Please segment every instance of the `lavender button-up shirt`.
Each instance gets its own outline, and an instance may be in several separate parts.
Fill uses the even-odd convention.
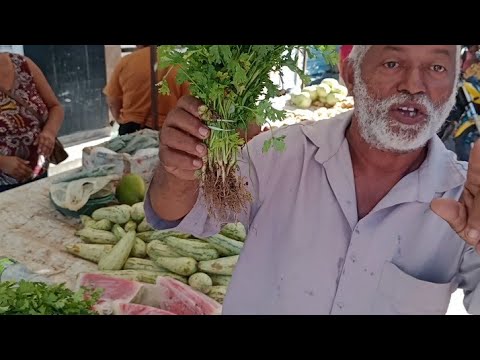
[[[332,119],[308,125],[295,125],[280,130],[278,135],[286,135],[286,151],[262,153],[262,144],[269,134],[259,135],[249,143],[249,157],[244,150],[240,163],[240,173],[247,178],[250,190],[255,199],[248,211],[240,217],[248,231],[248,236],[224,301],[223,314],[446,314],[452,291],[459,287],[465,289],[465,308],[471,313],[480,313],[480,256],[453,232],[447,223],[430,210],[430,202],[437,197],[459,198],[466,178],[466,163],[458,162],[452,152],[448,151],[436,136],[429,143],[428,155],[420,168],[404,177],[377,205],[367,216],[358,221],[355,188],[350,154],[345,132],[352,115],[351,111]],[[200,197],[193,209],[183,220],[175,223],[163,222],[152,210],[148,195],[144,206],[148,222],[158,229],[171,228],[202,237],[218,233],[220,224],[215,223],[208,215]]]

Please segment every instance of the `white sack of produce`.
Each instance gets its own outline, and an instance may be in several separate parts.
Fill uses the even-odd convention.
[[[150,129],[145,129],[134,133],[119,136],[109,141],[93,147],[87,147],[83,149],[82,164],[83,168],[91,170],[104,165],[114,165],[116,174],[136,173],[142,176],[146,181],[150,180],[153,170],[159,162],[158,153],[159,143],[158,136],[158,132]]]
[[[109,176],[84,178],[71,181],[58,183],[51,185],[50,190],[50,195],[53,202],[59,207],[73,211],[78,211],[91,199],[103,197],[113,193],[115,188],[115,182],[121,178],[117,175],[111,175]]]

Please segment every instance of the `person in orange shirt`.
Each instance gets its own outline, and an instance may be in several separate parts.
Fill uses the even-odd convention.
[[[178,85],[175,80],[177,72],[173,69],[168,73],[167,78],[168,83],[171,90],[169,95],[164,95],[158,94],[157,103],[157,114],[156,125],[152,119],[151,96],[152,87],[151,76],[150,45],[137,45],[137,50],[121,59],[115,68],[108,83],[104,89],[104,93],[107,97],[107,102],[110,110],[114,118],[119,124],[119,135],[135,132],[143,128],[160,129],[169,111],[175,107],[178,99],[184,95],[189,95],[188,84]],[[166,75],[168,69],[158,69],[156,83]]]

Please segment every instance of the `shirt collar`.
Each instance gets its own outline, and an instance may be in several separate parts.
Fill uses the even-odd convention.
[[[468,163],[457,161],[456,156],[452,151],[448,150],[438,136],[434,136],[427,144],[428,148],[427,156],[421,166],[408,176],[417,176],[418,189],[417,200],[424,202],[429,202],[434,198],[436,193],[443,193],[447,191],[463,185],[466,179],[466,174]],[[302,126],[302,130],[305,135],[318,149],[315,156],[315,160],[321,164],[323,164],[337,154],[345,139],[345,132],[352,119],[353,111],[348,111],[330,119],[319,121],[309,125]]]

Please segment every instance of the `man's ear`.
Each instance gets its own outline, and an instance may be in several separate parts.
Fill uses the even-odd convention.
[[[343,60],[342,65],[340,68],[340,75],[344,82],[346,87],[347,87],[349,94],[353,94],[354,78],[354,69],[353,65],[350,60],[347,58]]]

